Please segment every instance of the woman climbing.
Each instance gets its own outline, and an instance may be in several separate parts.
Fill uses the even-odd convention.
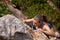
[[[46,34],[51,36],[55,36],[55,33],[51,24],[48,23],[46,16],[42,15],[39,15],[38,13],[38,15],[31,19],[24,20],[25,23],[27,23],[32,22],[33,27],[34,25],[33,29],[37,29],[34,31],[40,32],[41,31]],[[31,23],[30,23],[30,24],[31,24]]]

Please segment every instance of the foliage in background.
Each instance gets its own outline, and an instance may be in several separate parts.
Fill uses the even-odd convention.
[[[60,0],[53,0],[53,1],[58,8],[60,9]]]
[[[17,8],[22,10],[24,14],[28,16],[30,18],[31,18],[38,14],[45,14],[47,17],[49,22],[53,23],[59,31],[60,25],[60,16],[58,15],[60,15],[57,11],[56,13],[56,10],[52,10],[54,9],[50,6],[49,5],[47,2],[47,0],[12,0],[12,4],[13,2],[17,7]],[[11,13],[7,7],[4,3],[0,3],[0,16],[2,16],[6,14],[11,14]],[[56,4],[56,7],[58,3],[59,4],[60,4],[60,1],[58,0],[53,1],[55,0],[52,1]],[[59,6],[59,5],[58,5],[58,6]]]
[[[7,4],[5,4],[2,2],[0,2],[0,17],[1,17],[7,14],[10,14],[11,12],[6,5]]]

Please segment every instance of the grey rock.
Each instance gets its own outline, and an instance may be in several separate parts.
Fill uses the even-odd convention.
[[[0,36],[4,38],[2,39],[6,39],[7,37],[7,40],[11,39],[9,40],[15,39],[13,40],[17,39],[18,37],[19,36],[20,36],[19,39],[21,36],[21,39],[20,40],[24,39],[27,40],[31,40],[33,39],[29,36],[32,36],[28,34],[28,31],[27,25],[22,22],[22,20],[20,20],[15,17],[10,15],[6,15],[6,16],[0,18]],[[15,33],[16,34],[20,34],[17,36],[14,38]],[[26,35],[26,37],[24,36]],[[26,34],[26,33],[27,33],[27,34]],[[16,37],[17,37],[17,38],[16,38]]]

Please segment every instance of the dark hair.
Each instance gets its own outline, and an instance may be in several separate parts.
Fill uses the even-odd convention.
[[[48,22],[47,19],[48,18],[44,15],[41,16],[43,16],[43,20],[44,22]]]
[[[40,22],[45,21],[43,22],[47,22],[47,17],[45,15],[39,14],[35,16],[34,19],[35,20],[40,23]]]
[[[42,15],[39,14],[35,16],[34,19],[35,20],[38,22],[41,22],[43,19]]]

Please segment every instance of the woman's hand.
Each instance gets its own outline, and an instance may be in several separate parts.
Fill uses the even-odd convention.
[[[36,30],[43,32],[44,30],[40,28]]]
[[[39,29],[41,28],[38,29],[33,31],[38,32],[43,32],[43,29]]]

